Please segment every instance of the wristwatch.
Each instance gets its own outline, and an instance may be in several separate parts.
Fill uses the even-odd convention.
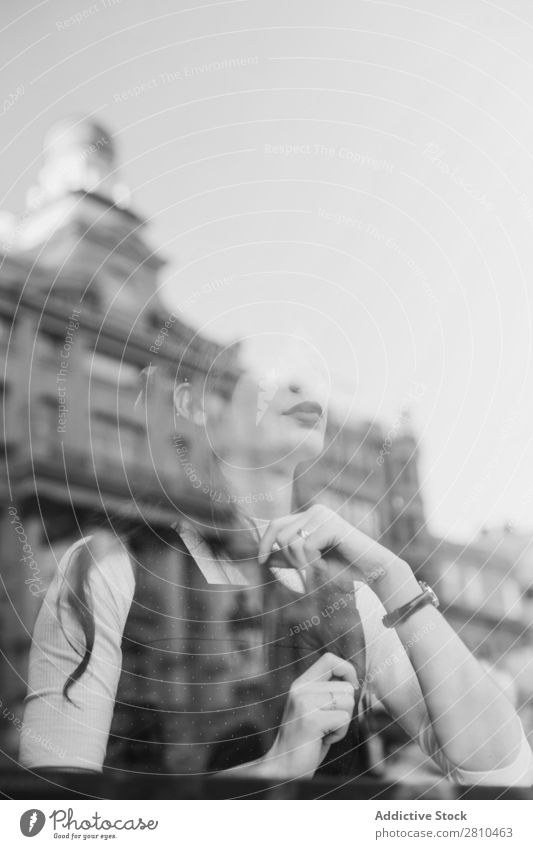
[[[428,584],[422,581],[418,581],[423,591],[409,602],[397,608],[384,616],[382,620],[385,627],[390,628],[394,627],[403,622],[413,613],[427,604],[431,604],[438,609],[440,603],[436,594]]]

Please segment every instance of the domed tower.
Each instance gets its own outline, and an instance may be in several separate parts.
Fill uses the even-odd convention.
[[[150,325],[165,313],[158,296],[158,273],[164,263],[146,239],[144,220],[130,208],[131,193],[120,179],[116,144],[112,133],[96,121],[82,116],[72,116],[55,123],[44,138],[43,163],[35,185],[28,192],[26,210],[15,224],[2,266],[3,283],[21,287],[30,294],[39,290],[75,305],[122,322],[125,327],[136,321]]]
[[[51,201],[69,192],[81,191],[99,194],[120,206],[129,206],[130,194],[127,187],[119,182],[116,146],[112,135],[104,126],[93,120],[80,116],[70,116],[54,124],[45,136],[43,153],[44,157],[44,164],[39,174],[38,185],[28,192],[28,208]]]

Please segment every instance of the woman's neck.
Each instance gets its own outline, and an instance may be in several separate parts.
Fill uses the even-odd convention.
[[[230,496],[239,508],[252,518],[268,521],[291,513],[294,469],[271,467],[264,469],[250,471],[236,468],[225,464],[223,470],[224,476],[227,483]]]

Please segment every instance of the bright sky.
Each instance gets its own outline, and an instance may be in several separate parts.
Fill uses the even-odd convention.
[[[110,127],[121,149],[124,179],[134,192],[135,207],[150,220],[150,237],[169,261],[163,277],[163,296],[170,308],[180,307],[204,332],[229,340],[241,335],[302,328],[329,363],[335,384],[360,413],[390,424],[406,402],[421,440],[421,468],[429,518],[434,530],[467,539],[483,524],[511,519],[523,527],[533,527],[532,280],[533,248],[533,5],[527,0],[444,0],[400,2],[349,0],[235,0],[228,2],[101,0],[95,2],[4,0],[0,15],[0,150],[0,209],[22,212],[25,193],[36,177],[43,134],[53,121],[75,110],[90,113]]]

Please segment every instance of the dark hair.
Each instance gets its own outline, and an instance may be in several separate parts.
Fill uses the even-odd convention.
[[[89,574],[93,564],[119,546],[118,539],[108,531],[98,530],[71,554],[62,579],[62,585],[57,600],[57,615],[60,626],[67,640],[73,649],[82,656],[80,663],[68,677],[63,688],[63,695],[70,702],[69,690],[72,686],[83,674],[87,668],[92,654],[95,638],[95,620],[90,597]],[[83,633],[84,645],[82,650],[71,642],[63,626],[61,608],[62,592],[66,587],[66,601],[71,607]]]

